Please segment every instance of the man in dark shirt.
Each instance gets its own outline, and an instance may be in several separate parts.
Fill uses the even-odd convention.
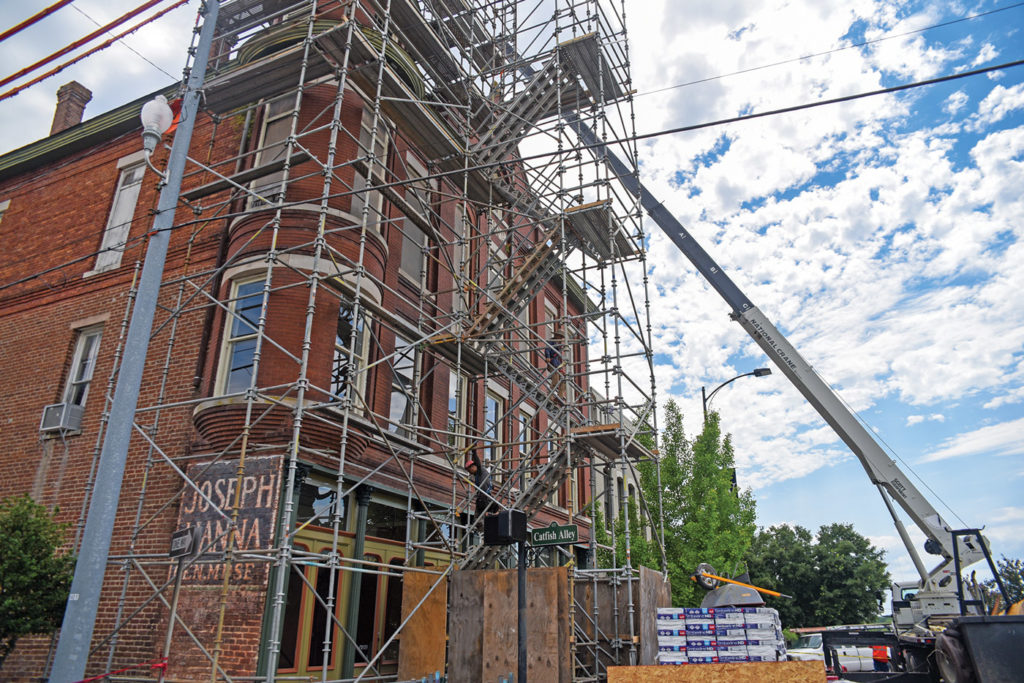
[[[474,477],[474,484],[476,489],[475,508],[476,517],[479,519],[483,517],[492,501],[490,497],[492,486],[492,480],[490,471],[481,461],[478,453],[474,451],[466,466],[467,471]]]

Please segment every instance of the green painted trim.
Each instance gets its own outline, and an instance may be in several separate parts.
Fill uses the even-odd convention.
[[[159,90],[53,135],[17,149],[0,157],[0,181],[6,180],[120,136],[133,130],[142,131],[139,116],[142,106],[158,94],[164,94],[170,101],[176,94],[179,88],[176,84],[168,88]]]

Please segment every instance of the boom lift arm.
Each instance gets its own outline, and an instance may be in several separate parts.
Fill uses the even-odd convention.
[[[621,184],[640,201],[643,208],[732,309],[731,315],[765,352],[857,457],[880,493],[921,578],[921,591],[955,594],[957,585],[948,586],[953,581],[954,544],[958,544],[960,566],[965,567],[983,558],[982,540],[971,536],[954,536],[949,525],[890,458],[871,434],[771,322],[743,293],[676,218],[651,194],[630,168],[617,157],[574,112],[563,112],[564,118],[596,156],[604,159]],[[892,507],[892,500],[896,501],[926,536],[925,551],[942,557],[940,563],[931,570],[926,569],[905,528]]]

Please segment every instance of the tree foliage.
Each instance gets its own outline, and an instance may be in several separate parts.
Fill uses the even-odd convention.
[[[655,534],[659,533],[657,522],[660,492],[665,538],[665,553],[672,586],[673,604],[677,606],[697,606],[705,594],[690,578],[699,563],[707,562],[722,572],[738,572],[755,531],[755,502],[749,490],[737,492],[732,481],[734,455],[730,436],[721,438],[717,413],[710,413],[703,430],[692,442],[686,438],[678,405],[671,401],[666,405],[660,459],[660,487],[658,468],[652,463],[640,463],[638,473],[644,500],[651,510]],[[640,531],[640,517],[631,520],[631,564],[660,567],[661,561],[656,542],[647,543]],[[615,535],[618,558],[624,557],[623,521],[620,516],[616,521]],[[603,566],[610,566],[610,552],[598,557]],[[600,543],[602,524],[596,524]]]
[[[61,623],[73,573],[75,560],[73,556],[58,553],[63,541],[65,525],[57,523],[44,508],[26,495],[7,498],[0,503],[0,666],[13,649],[18,637],[29,634],[43,634],[53,632]]]
[[[1001,560],[997,561],[996,566],[999,577],[1007,594],[1008,600],[1001,605],[1004,609],[1017,602],[1024,600],[1024,559],[1012,559],[1002,556]],[[987,594],[992,597],[988,601],[992,605],[992,598],[1000,594],[995,579],[988,579],[983,585]]]
[[[872,622],[881,611],[884,591],[890,586],[890,578],[883,557],[884,551],[876,548],[849,524],[822,525],[814,538],[808,529],[798,526],[775,526],[758,532],[746,558],[751,580],[756,585],[791,595],[794,599],[773,599],[771,604],[778,609],[783,625],[788,628]]]

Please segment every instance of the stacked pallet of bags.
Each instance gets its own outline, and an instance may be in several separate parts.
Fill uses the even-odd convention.
[[[722,607],[718,608],[659,608],[657,612],[659,663],[669,665],[728,662],[773,661],[785,659],[785,646],[777,611],[771,608],[759,607]]]

